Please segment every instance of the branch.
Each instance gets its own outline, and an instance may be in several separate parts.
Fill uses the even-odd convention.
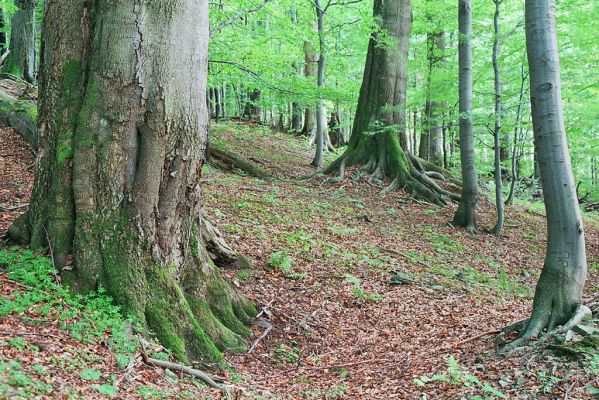
[[[225,27],[232,24],[239,19],[250,13],[255,12],[259,10],[267,4],[270,0],[265,0],[253,7],[249,7],[241,10],[235,15],[229,19],[221,23],[210,33],[209,38],[211,39]]]
[[[251,70],[239,63],[234,61],[220,60],[209,60],[209,63],[214,63],[225,64],[234,66],[240,70],[250,75],[259,81],[264,82],[265,86],[271,89],[284,93],[292,95],[302,95],[301,93],[292,91],[285,89],[280,88],[269,83],[257,73]]]

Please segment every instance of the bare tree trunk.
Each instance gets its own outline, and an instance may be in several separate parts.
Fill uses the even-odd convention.
[[[315,76],[314,65],[317,56],[312,43],[306,40],[304,43],[304,76],[307,78],[311,78]],[[304,113],[304,125],[301,131],[302,135],[309,136],[312,132],[315,127],[315,122],[316,118],[314,109],[311,107],[306,107]]]
[[[493,230],[493,235],[500,236],[503,227],[504,219],[504,208],[502,183],[501,152],[501,119],[502,115],[501,106],[501,85],[498,56],[500,51],[499,34],[499,24],[500,6],[501,0],[494,0],[495,5],[494,22],[494,40],[492,57],[494,73],[495,103],[495,123],[493,135],[494,135],[494,167],[497,217],[497,221]]]
[[[458,17],[460,38],[458,47],[459,57],[459,97],[460,125],[459,130],[461,165],[463,186],[461,200],[453,220],[455,226],[464,227],[473,233],[477,231],[475,215],[478,192],[478,185],[475,165],[474,146],[472,124],[472,61],[471,38],[471,0],[458,0],[459,13]]]
[[[15,13],[12,19],[12,29],[10,43],[10,52],[5,66],[4,71],[21,78],[30,83],[35,83],[37,71],[35,40],[36,36],[35,32],[36,22],[35,17],[38,0],[15,0],[14,2],[18,9]]]
[[[443,165],[442,131],[443,116],[443,111],[445,107],[445,102],[435,100],[438,80],[435,76],[438,65],[443,62],[445,47],[444,32],[428,34],[428,48],[429,68],[427,100],[427,107],[428,147],[427,155],[429,161],[438,166]]]
[[[317,18],[317,22],[319,42],[319,52],[317,76],[317,84],[320,89],[324,88],[324,84],[326,60],[327,53],[326,48],[324,26],[324,10],[321,6],[320,0],[315,0],[315,5]],[[322,164],[324,156],[324,140],[326,125],[326,115],[323,94],[320,92],[318,107],[316,113],[316,148],[315,155],[311,163],[312,166],[319,168]]]
[[[519,339],[508,346],[511,348],[541,334],[544,329],[550,330],[567,322],[582,302],[582,293],[587,274],[587,268],[583,227],[570,160],[564,126],[560,84],[560,68],[557,42],[555,0],[527,0],[525,4],[525,15],[526,37],[530,82],[531,107],[535,140],[535,147],[537,151],[547,217],[547,250],[541,275],[536,288],[532,314],[527,327]]]
[[[206,92],[208,32],[208,0],[160,0],[149,2],[100,0],[96,2],[48,1],[45,11],[39,109],[40,150],[36,166],[36,178],[30,208],[10,229],[10,236],[35,248],[51,247],[59,270],[72,262],[72,268],[62,270],[63,282],[82,292],[104,287],[123,311],[143,327],[157,334],[162,343],[180,359],[199,358],[219,365],[224,362],[223,351],[241,351],[251,333],[245,325],[250,322],[256,309],[225,281],[209,259],[203,237],[199,182],[206,146],[208,121]]]
[[[505,204],[509,205],[513,204],[513,201],[519,180],[519,158],[517,157],[519,144],[522,136],[522,108],[525,91],[525,85],[527,77],[527,73],[525,71],[524,61],[521,66],[521,82],[519,100],[517,109],[516,120],[514,131],[514,139],[512,147],[511,163],[512,165],[512,180],[509,194]]]

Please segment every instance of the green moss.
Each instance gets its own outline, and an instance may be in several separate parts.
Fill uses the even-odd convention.
[[[63,165],[67,160],[72,158],[73,156],[72,134],[69,132],[62,137],[58,144],[56,151],[56,157],[58,165]]]

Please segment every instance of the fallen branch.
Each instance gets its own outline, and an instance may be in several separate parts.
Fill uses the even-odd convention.
[[[182,364],[165,361],[152,358],[147,355],[144,342],[140,341],[142,345],[142,349],[141,354],[144,362],[149,365],[167,369],[174,371],[182,372],[197,378],[201,380],[209,386],[213,388],[221,390],[225,390],[225,386],[215,382],[212,377],[202,371],[192,368]]]
[[[255,340],[254,341],[248,350],[248,354],[252,353],[255,349],[261,340],[265,338],[270,332],[273,328],[273,325],[266,321],[262,320],[258,321],[257,320],[255,324],[261,327],[265,328],[265,329],[259,337]]]
[[[270,178],[271,175],[268,171],[253,164],[249,161],[241,156],[228,150],[223,147],[220,147],[215,143],[210,145],[210,157],[213,157],[226,164],[239,169],[252,176],[263,178]]]
[[[8,212],[17,210],[29,206],[29,203],[28,203],[12,207],[8,207],[1,205],[0,206],[0,210]]]

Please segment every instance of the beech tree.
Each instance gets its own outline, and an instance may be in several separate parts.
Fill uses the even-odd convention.
[[[37,70],[36,59],[36,45],[35,47],[36,27],[35,18],[38,0],[15,0],[14,3],[17,9],[12,19],[12,27],[9,48],[10,52],[7,59],[4,71],[21,78],[30,83],[35,83]]]
[[[458,53],[459,63],[459,110],[460,116],[459,127],[461,170],[463,183],[461,200],[453,219],[453,225],[466,228],[473,233],[477,230],[475,217],[476,205],[478,197],[478,185],[475,164],[474,146],[472,122],[472,54],[471,43],[472,19],[471,0],[458,0],[458,15],[459,37]]]
[[[563,117],[560,76],[560,66],[557,42],[555,1],[551,0],[527,0],[525,4],[525,20],[526,40],[529,69],[531,102],[535,147],[537,153],[547,219],[547,248],[542,272],[536,287],[532,314],[527,326],[518,340],[512,343],[512,347],[542,333],[544,329],[550,330],[567,322],[573,315],[582,302],[582,293],[587,274],[585,246],[583,227],[570,160]]]
[[[208,120],[206,98],[208,27],[208,0],[109,1],[101,0],[96,2],[72,1],[49,1],[45,4],[39,110],[40,147],[30,208],[10,229],[11,236],[34,248],[49,247],[56,266],[62,269],[63,281],[83,292],[103,287],[123,309],[145,328],[153,332],[180,359],[199,358],[219,364],[223,359],[222,352],[243,349],[250,332],[246,326],[255,312],[255,308],[227,283],[209,258],[204,238],[210,226],[201,214],[200,179],[206,145]]]
[[[386,190],[404,188],[416,196],[438,204],[445,204],[445,197],[460,198],[441,188],[424,173],[421,163],[400,145],[400,137],[406,137],[402,133],[406,128],[406,95],[408,48],[412,17],[410,0],[375,0],[373,14],[378,28],[372,35],[369,43],[363,79],[353,128],[348,147],[343,155],[326,168],[323,173],[339,172],[339,179],[343,178],[346,166],[358,164],[363,165],[363,170],[371,175],[370,180],[392,179],[392,183]]]

